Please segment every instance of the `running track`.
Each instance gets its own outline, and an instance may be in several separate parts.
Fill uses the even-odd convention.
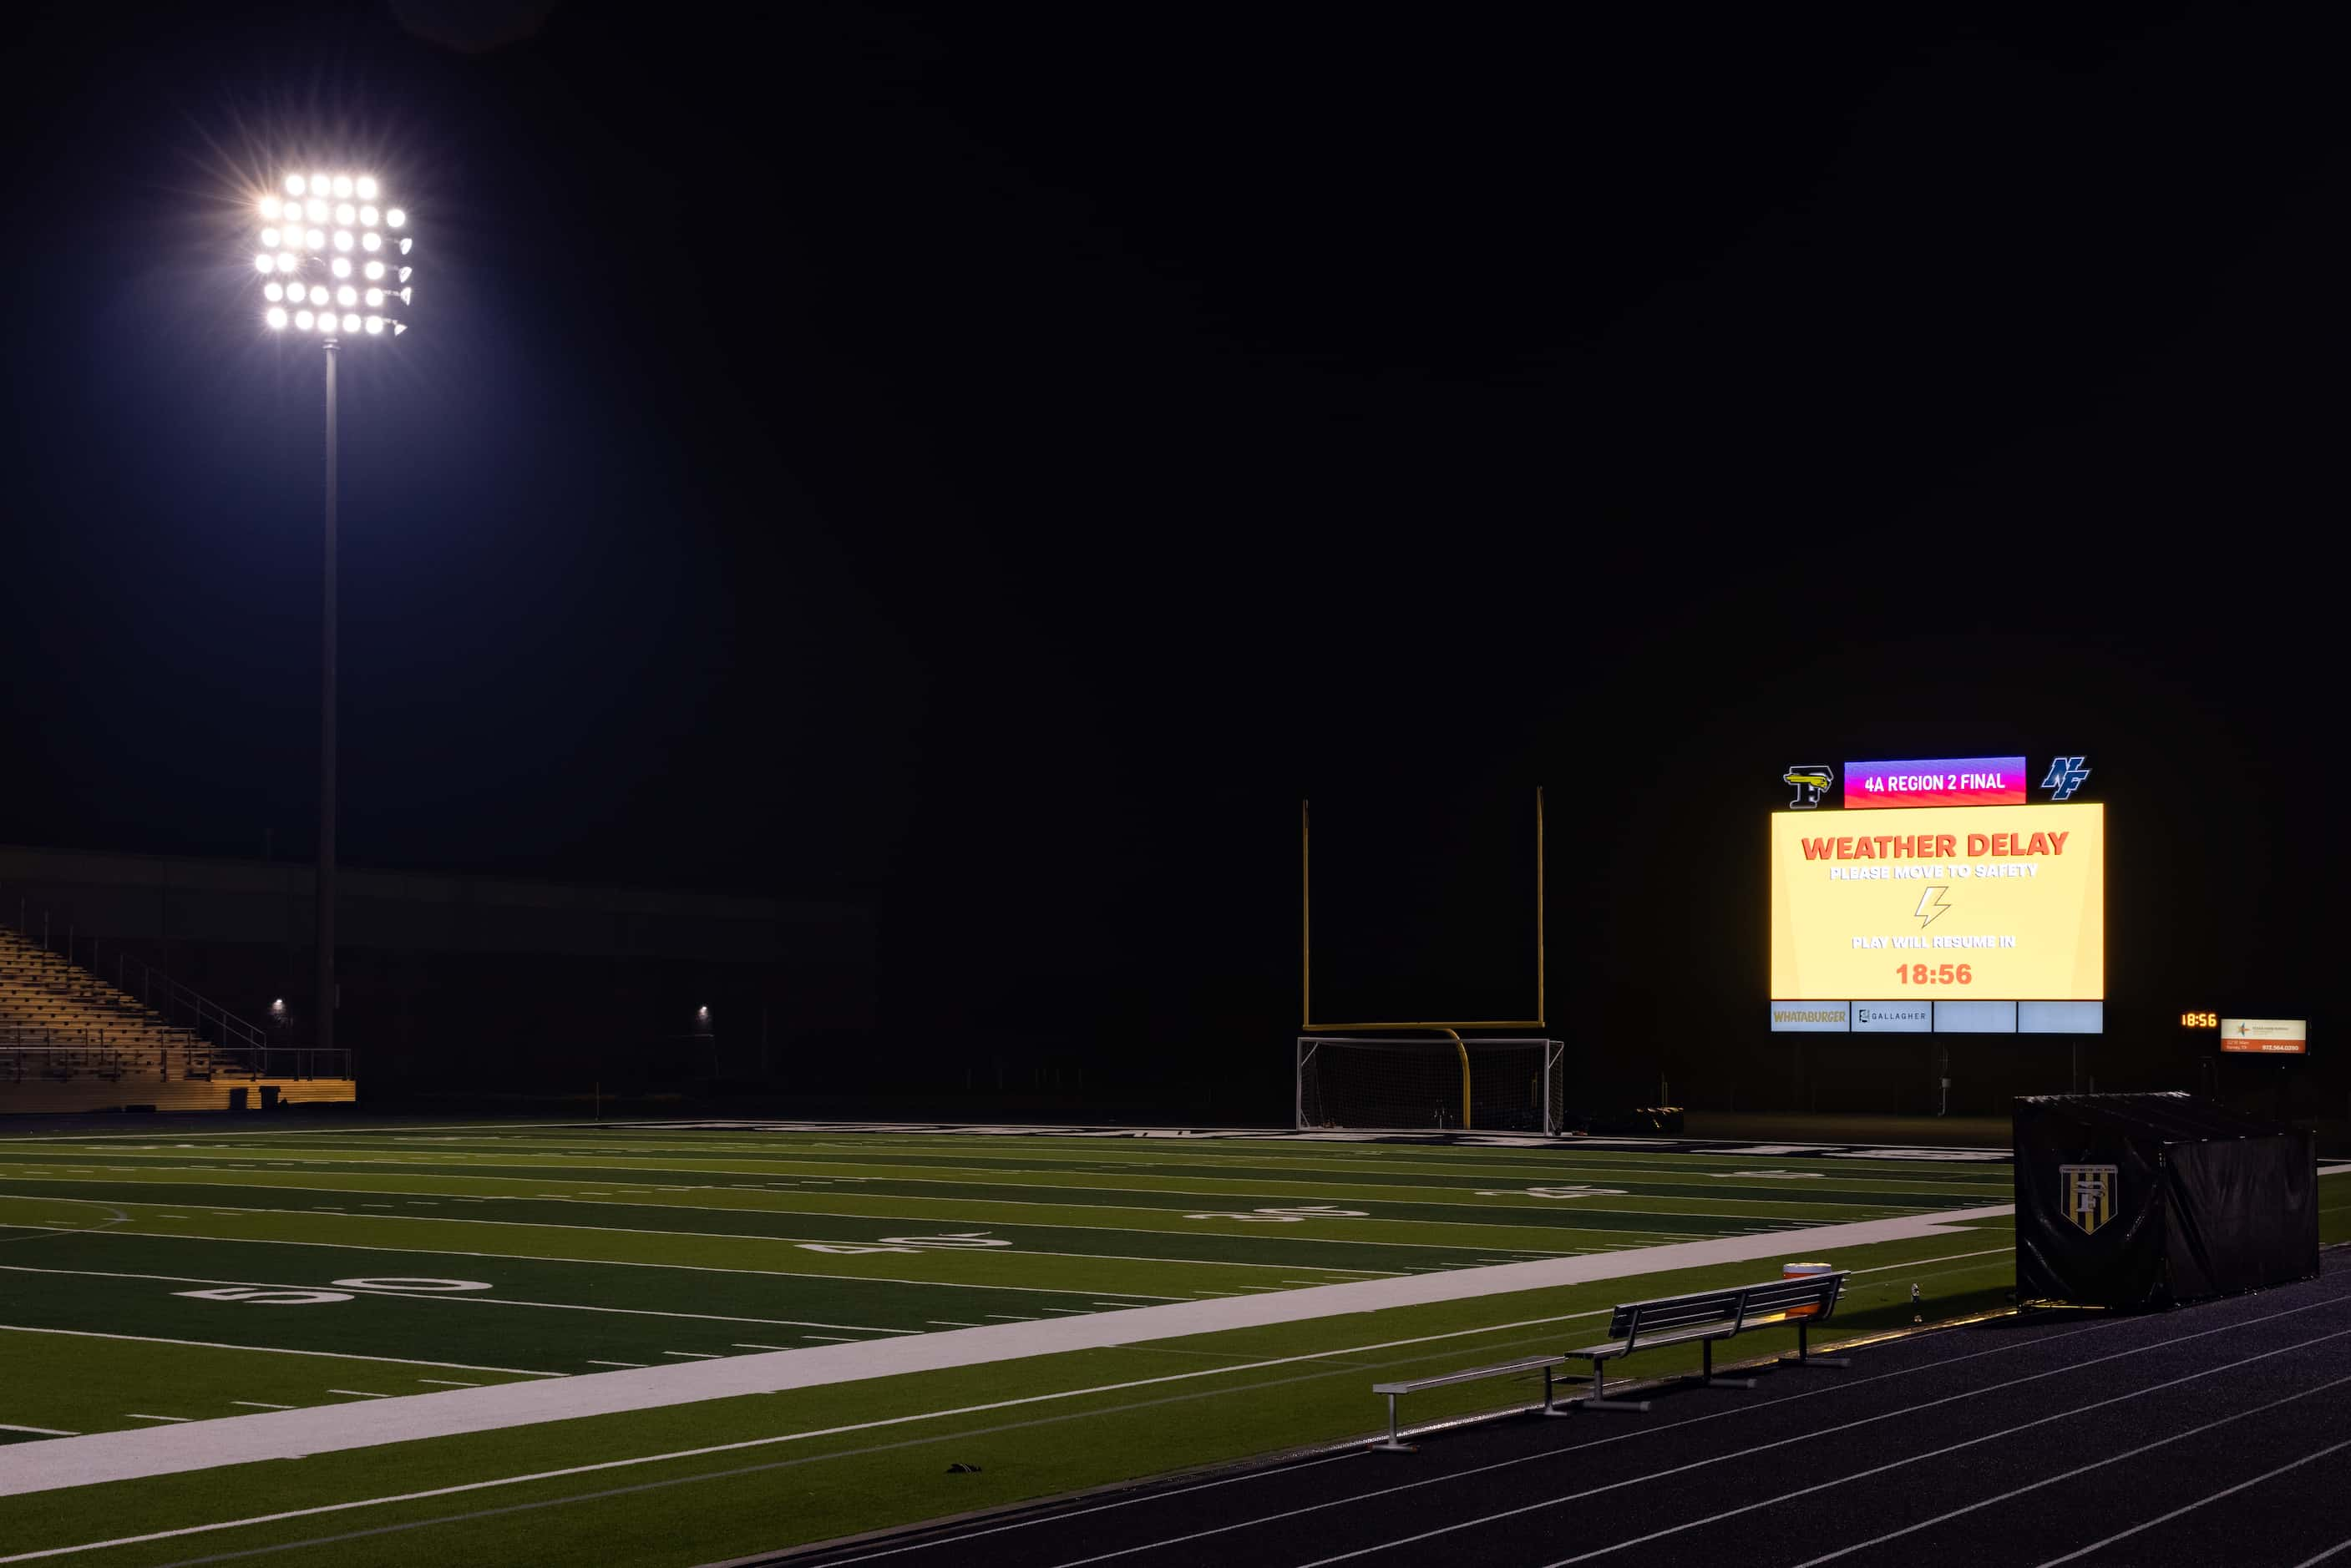
[[[1580,1413],[1566,1420],[1515,1417],[1427,1435],[1410,1457],[1353,1449],[755,1561],[807,1568],[1117,1564],[1122,1568],[1447,1564],[1541,1568],[1587,1562],[1630,1568],[1671,1564],[1932,1568],[1932,1564],[2079,1564],[2260,1568],[2351,1562],[2351,1249],[2332,1249],[2322,1279],[2158,1315],[2013,1317],[1861,1348],[1851,1370],[1789,1369],[1767,1374],[1754,1392],[1698,1388],[1663,1393],[1648,1415]],[[1366,1428],[1381,1413],[1365,1376]]]

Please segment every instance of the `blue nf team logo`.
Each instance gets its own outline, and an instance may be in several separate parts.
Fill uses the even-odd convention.
[[[1826,764],[1798,764],[1789,768],[1783,775],[1783,781],[1793,787],[1795,792],[1790,803],[1791,809],[1813,809],[1817,807],[1834,782],[1834,770]]]
[[[2115,1217],[2118,1167],[2110,1165],[2060,1165],[2060,1206],[2065,1220],[2086,1234],[2094,1233]]]
[[[2069,800],[2092,772],[2084,765],[2085,758],[2081,756],[2059,756],[2053,759],[2052,765],[2041,786],[2051,791],[2053,803]]]

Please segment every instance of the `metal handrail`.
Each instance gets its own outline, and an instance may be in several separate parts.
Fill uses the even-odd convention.
[[[262,1051],[269,1048],[268,1039],[258,1027],[236,1016],[164,972],[126,952],[118,951],[116,990],[135,998],[172,1023],[174,1006],[188,1011],[196,1021],[191,1031],[204,1039],[207,1024],[218,1032],[218,1038],[210,1042],[226,1050]],[[163,1001],[157,1004],[159,992]]]

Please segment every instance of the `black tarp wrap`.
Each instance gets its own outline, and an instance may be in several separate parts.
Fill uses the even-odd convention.
[[[2123,1308],[2156,1308],[2313,1277],[2318,1272],[2318,1224],[2314,1147],[2312,1134],[2254,1120],[2187,1094],[2036,1096],[2017,1100],[2012,1119],[2019,1297]]]

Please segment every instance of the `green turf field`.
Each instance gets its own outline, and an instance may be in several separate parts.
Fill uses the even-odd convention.
[[[1547,1147],[613,1127],[448,1127],[0,1140],[0,1440],[9,1443],[896,1336],[2005,1203],[2005,1164]],[[1773,1272],[1753,1262],[1098,1349],[0,1498],[0,1561],[171,1563],[271,1549],[274,1562],[399,1563],[433,1550],[470,1561],[691,1563],[1370,1432],[1381,1417],[1369,1383],[1568,1344],[1615,1300]],[[1999,1222],[1854,1250],[1833,1260],[1856,1271],[1839,1324],[1852,1334],[1908,1324],[1913,1282],[1938,1318],[1999,1308],[2011,1282],[2009,1226]],[[1416,1402],[1415,1420],[1508,1403],[1517,1391],[1495,1384],[1435,1392]],[[1676,1370],[1672,1351],[1632,1366],[1635,1376]],[[2348,1189],[2329,1225],[2351,1232]]]

